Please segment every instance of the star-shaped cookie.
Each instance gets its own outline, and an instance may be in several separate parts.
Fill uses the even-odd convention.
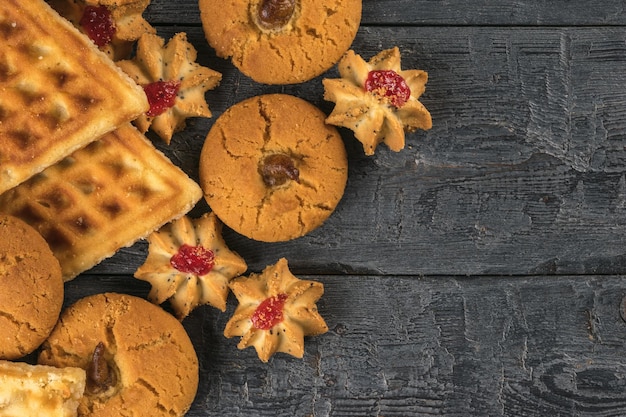
[[[158,305],[169,299],[176,316],[182,321],[192,310],[201,305],[209,304],[224,312],[226,308],[226,302],[229,291],[228,282],[245,272],[248,266],[243,258],[228,248],[221,234],[222,224],[213,213],[208,213],[195,220],[185,216],[162,227],[147,238],[149,245],[147,258],[134,274],[135,278],[149,282],[152,286],[148,299]]]
[[[304,356],[304,336],[320,335],[326,332],[328,328],[324,320],[318,312],[316,302],[324,293],[323,284],[315,281],[300,280],[291,273],[286,259],[282,258],[275,264],[268,266],[259,274],[251,274],[246,277],[238,277],[231,281],[229,285],[239,304],[231,318],[225,326],[224,335],[230,337],[240,336],[239,349],[254,346],[260,360],[266,363],[275,352],[283,352],[299,358]]]
[[[214,88],[218,85],[222,77],[220,73],[196,63],[197,51],[187,39],[186,32],[177,33],[166,45],[164,39],[154,34],[145,34],[138,40],[136,56],[132,59],[119,61],[118,65],[140,85],[144,87],[151,106],[150,110],[135,121],[136,126],[144,133],[150,128],[169,145],[174,133],[184,128],[188,117],[212,117],[211,112],[205,98],[205,92]]]
[[[128,58],[131,53],[134,43],[145,33],[156,33],[155,29],[143,18],[142,14],[150,3],[150,0],[48,0],[49,4],[60,14],[70,21],[80,30],[92,39],[102,51],[115,61]]]
[[[378,144],[384,142],[392,151],[399,151],[405,147],[405,132],[412,132],[418,129],[429,130],[432,126],[431,114],[418,99],[424,92],[428,76],[426,72],[421,70],[402,70],[400,52],[398,47],[381,51],[368,62],[351,50],[344,55],[338,64],[339,78],[322,80],[325,89],[324,100],[335,102],[335,107],[326,120],[330,124],[351,129],[362,144],[366,155],[373,155]]]

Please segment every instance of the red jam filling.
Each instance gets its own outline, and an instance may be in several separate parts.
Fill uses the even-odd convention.
[[[253,326],[257,329],[262,330],[269,330],[283,320],[283,310],[285,302],[287,298],[287,294],[279,294],[279,295],[267,298],[257,307],[251,318]]]
[[[179,271],[186,273],[190,273],[198,276],[202,276],[207,274],[213,269],[215,257],[213,251],[206,249],[201,246],[194,246],[182,244],[177,253],[171,257],[170,264]]]
[[[146,114],[150,117],[155,117],[163,113],[174,106],[175,102],[180,86],[180,82],[170,81],[157,81],[144,86],[144,90],[146,94],[150,107],[150,108]]]
[[[111,42],[115,33],[115,26],[109,9],[105,6],[86,6],[85,8],[79,24],[85,31],[91,40],[99,47],[103,47]]]
[[[392,70],[375,70],[369,72],[365,85],[365,90],[376,95],[389,100],[391,104],[398,108],[402,107],[409,99],[411,94],[410,88],[402,76]]]

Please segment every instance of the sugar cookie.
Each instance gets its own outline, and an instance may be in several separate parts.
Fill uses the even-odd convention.
[[[200,183],[207,201],[211,208],[224,223],[239,233],[252,239],[269,242],[284,241],[303,236],[321,225],[333,213],[343,194],[347,179],[348,165],[345,147],[337,129],[324,123],[325,114],[313,105],[299,98],[283,94],[270,94],[247,99],[231,107],[217,119],[207,136],[200,156]]]

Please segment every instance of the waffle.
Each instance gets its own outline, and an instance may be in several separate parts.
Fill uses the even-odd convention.
[[[148,139],[129,123],[81,149],[16,187],[0,195],[0,211],[16,216],[37,229],[48,243],[61,265],[64,281],[69,281],[80,273],[89,269],[121,248],[129,246],[169,222],[187,213],[202,196],[201,188],[152,145]]]
[[[75,367],[58,368],[42,365],[32,365],[21,362],[0,361],[0,416],[6,417],[29,416],[52,417],[72,417],[77,415],[77,410],[80,399],[83,397],[86,383],[86,374],[83,369]]]
[[[42,0],[1,0],[0,5],[0,193],[9,189],[122,124],[134,119],[149,108],[144,92],[86,37],[59,15]]]

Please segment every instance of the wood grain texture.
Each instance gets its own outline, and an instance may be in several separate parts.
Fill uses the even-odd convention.
[[[551,1],[535,0],[477,0],[470,2],[459,0],[363,0],[362,25],[390,25],[394,26],[435,25],[455,26],[462,25],[485,26],[603,26],[624,25],[626,21],[626,14],[623,3],[619,0],[555,0]],[[162,25],[178,24],[182,22],[200,24],[197,0],[179,0],[168,2],[153,2],[148,9],[146,16],[153,24]]]
[[[407,135],[407,148],[397,154],[380,145],[375,156],[367,158],[349,130],[341,129],[349,154],[349,178],[345,194],[336,211],[323,226],[304,238],[285,243],[269,244],[255,242],[226,230],[227,243],[247,260],[252,270],[259,271],[281,254],[289,258],[296,271],[306,273],[358,273],[390,275],[575,274],[598,273],[626,273],[626,176],[625,172],[626,150],[626,31],[616,28],[412,28],[366,27],[359,32],[353,48],[367,58],[386,47],[398,45],[403,53],[403,67],[426,69],[430,76],[423,102],[433,115],[433,130]],[[177,31],[186,31],[199,52],[199,62],[223,73],[223,83],[206,97],[215,116],[211,119],[195,119],[165,147],[156,137],[158,146],[193,177],[198,178],[198,159],[206,134],[214,121],[226,108],[250,96],[271,92],[282,92],[302,97],[329,112],[333,105],[323,100],[322,76],[301,85],[262,86],[241,75],[228,61],[214,56],[199,27],[177,27],[159,30],[165,38]],[[94,270],[112,273],[131,273],[145,258],[145,245],[137,244]],[[202,202],[194,213],[209,210]],[[335,68],[323,76],[336,77]]]
[[[620,316],[620,302],[626,291],[626,278],[618,276],[561,277],[541,276],[521,279],[501,276],[464,278],[444,277],[315,276],[300,276],[324,283],[325,293],[317,306],[331,328],[327,334],[306,339],[305,356],[301,361],[282,354],[275,355],[267,364],[260,363],[253,349],[237,350],[237,339],[226,339],[222,334],[224,326],[234,311],[236,300],[232,296],[224,314],[209,306],[198,308],[183,322],[197,350],[201,366],[200,390],[188,416],[376,416],[395,417],[452,416],[617,416],[626,414],[626,366],[623,361],[623,352],[626,347],[626,324]],[[96,291],[122,291],[143,297],[147,291],[145,283],[118,276],[83,276],[67,284],[68,304],[80,297]]]
[[[623,0],[490,1],[364,0],[362,24],[352,49],[367,58],[392,45],[401,48],[403,68],[425,69],[430,77],[422,101],[433,115],[433,130],[408,135],[406,149],[396,154],[381,146],[373,157],[366,157],[350,131],[341,130],[349,156],[349,180],[343,200],[328,222],[311,234],[290,242],[271,244],[251,241],[225,228],[224,235],[229,247],[242,255],[255,272],[285,256],[296,276],[323,282],[326,291],[317,306],[331,328],[327,334],[307,339],[304,359],[277,355],[264,365],[252,349],[237,351],[237,340],[224,338],[222,331],[237,305],[232,294],[225,313],[205,305],[183,320],[200,358],[201,384],[189,416],[351,417],[626,416],[626,323],[619,313],[626,288],[626,18]],[[300,85],[275,86],[257,85],[215,54],[204,39],[196,0],[153,0],[145,16],[166,39],[183,30],[199,52],[198,62],[224,74],[221,86],[206,94],[214,118],[188,120],[187,128],[176,135],[168,147],[152,134],[155,144],[193,178],[197,179],[200,149],[213,121],[231,105],[257,94],[280,92],[302,97],[329,113],[333,104],[323,101],[322,77],[337,77],[336,69]],[[139,242],[66,285],[66,306],[86,295],[110,290],[147,297],[149,285],[131,276],[146,257],[147,243]],[[210,209],[201,201],[190,215],[199,215]]]

